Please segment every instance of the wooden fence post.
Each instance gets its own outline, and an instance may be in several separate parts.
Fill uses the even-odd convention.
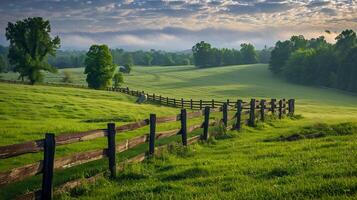
[[[200,110],[202,110],[202,100],[200,100]]]
[[[181,109],[181,131],[180,131],[182,138],[182,144],[185,146],[187,146],[187,114],[186,109]]]
[[[228,125],[228,107],[227,103],[223,103],[222,107],[223,119],[223,123],[225,127],[226,129]]]
[[[263,98],[260,102],[260,117],[261,121],[265,121],[265,102],[266,102]]]
[[[215,99],[212,99],[212,106],[213,110],[215,106],[214,103],[215,105],[214,100]]]
[[[193,107],[193,101],[194,100],[190,99],[190,108],[192,111]]]
[[[204,110],[204,116],[203,131],[203,138],[204,140],[208,140],[209,135],[208,137],[209,122],[210,108],[209,106],[206,106]]]
[[[184,100],[185,99],[181,98],[181,108],[184,108]]]
[[[230,100],[228,99],[227,99],[227,104],[228,108],[230,104]]]
[[[286,99],[284,97],[283,102],[283,113],[285,116],[286,112]]]
[[[126,91],[126,93],[130,94],[129,93],[129,88],[127,86]]]
[[[271,110],[273,116],[275,113],[276,103],[276,99],[271,99],[270,105],[271,103]]]
[[[166,97],[166,104],[169,105],[169,99],[170,98]]]
[[[173,101],[174,99],[174,107],[176,107],[176,99],[174,97]]]
[[[162,96],[160,94],[159,99],[159,103],[161,106],[162,102]]]
[[[255,113],[256,101],[255,99],[251,99],[250,104],[249,120],[249,121],[248,125],[251,126],[255,126]]]
[[[153,155],[155,150],[155,142],[156,126],[156,114],[150,114],[150,126],[149,143],[149,155]]]
[[[241,128],[241,120],[242,104],[242,100],[238,100],[237,102],[237,106],[235,107],[237,107],[236,120],[236,130],[240,130]]]
[[[42,174],[43,172],[42,182],[41,199],[51,200],[53,196],[53,192],[52,194],[53,189],[52,184],[53,186],[53,173],[54,165],[55,145],[55,138],[54,134],[48,133],[46,133],[44,143],[44,154],[43,165],[43,169]]]
[[[294,114],[294,106],[295,100],[293,99],[289,99],[288,102],[288,112],[289,116],[293,116]]]
[[[279,100],[279,119],[283,118],[282,117],[283,112],[282,114],[283,105],[283,101],[281,100]]]
[[[109,161],[109,166],[110,176],[111,178],[115,178],[116,176],[116,145],[115,136],[116,134],[115,123],[109,123],[107,124],[108,136],[107,134],[108,140],[108,145],[107,154]]]
[[[155,93],[153,93],[153,102],[155,102]]]

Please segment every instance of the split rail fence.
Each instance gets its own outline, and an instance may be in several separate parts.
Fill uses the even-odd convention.
[[[141,95],[145,95],[148,101],[162,105],[173,107],[181,108],[185,108],[193,110],[201,110],[207,106],[213,109],[222,108],[226,104],[229,110],[235,110],[239,109],[246,110],[250,110],[252,105],[252,100],[255,100],[255,107],[263,109],[267,109],[267,111],[271,111],[272,113],[279,112],[280,119],[287,111],[290,113],[294,113],[295,105],[295,100],[290,98],[287,102],[284,98],[278,101],[275,99],[271,99],[268,101],[263,99],[259,101],[259,100],[252,99],[249,102],[241,100],[237,100],[233,101],[228,99],[225,101],[218,101],[213,99],[211,100],[195,100],[191,99],[187,100],[183,98],[179,99],[172,98],[166,97],[161,96],[154,93],[152,94],[146,93],[143,91],[135,90],[131,90],[127,87],[123,88],[108,87],[107,90],[111,91],[124,93],[133,96],[140,97]]]
[[[244,123],[253,127],[258,119],[264,121],[266,113],[270,112],[281,117],[285,114],[293,115],[294,111],[294,100],[288,100],[288,113],[286,113],[286,101],[280,100],[277,106],[276,101],[266,102],[265,100],[257,101],[253,98],[248,105],[240,100],[238,100],[233,113],[228,111],[233,111],[233,106],[229,107],[225,101],[219,109],[213,109],[209,106],[205,105],[204,109],[197,111],[187,113],[185,108],[181,109],[181,113],[177,115],[157,118],[155,114],[151,114],[149,118],[136,122],[116,127],[114,123],[108,123],[106,129],[95,130],[77,133],[56,135],[47,132],[44,139],[5,146],[0,146],[0,159],[4,159],[30,153],[43,152],[43,160],[4,172],[0,172],[0,187],[6,185],[24,180],[29,177],[42,174],[42,186],[40,190],[21,195],[18,199],[52,199],[53,193],[53,182],[54,170],[62,170],[93,161],[105,158],[109,160],[109,169],[111,177],[115,177],[117,171],[123,165],[117,165],[116,158],[116,154],[138,146],[148,142],[148,151],[130,159],[126,162],[139,162],[151,156],[155,153],[155,149],[163,147],[155,147],[155,140],[177,135],[181,135],[182,141],[182,145],[186,146],[201,139],[206,141],[209,136],[209,127],[219,124],[226,128],[236,129],[239,130]],[[96,139],[102,137],[107,137],[107,148],[78,153],[65,157],[55,158],[55,150],[56,146],[64,145]],[[117,144],[115,138],[116,134],[141,128],[145,126],[150,126],[149,134],[131,138]],[[181,127],[177,129],[160,132],[156,132],[156,124],[174,122],[181,121]],[[79,185],[80,180],[74,180],[59,187],[56,191],[67,190]],[[187,127],[187,119],[197,118],[203,116],[204,122]],[[222,119],[218,121],[210,119],[210,113],[221,112]],[[196,130],[202,128],[202,134],[188,138],[188,134]],[[151,98],[156,100],[156,97]],[[246,116],[246,121],[243,116]]]

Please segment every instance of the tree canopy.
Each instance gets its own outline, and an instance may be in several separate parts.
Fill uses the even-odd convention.
[[[259,56],[260,58],[265,59],[264,62],[268,62],[270,56],[264,55],[259,53],[263,53],[265,54],[271,50],[265,48],[264,52],[255,50],[255,47],[251,44],[241,44],[241,48],[240,50],[224,48],[220,49],[211,47],[211,44],[202,41],[193,46],[192,49],[194,64],[198,67],[203,67],[224,66],[228,65],[247,64],[253,64],[259,62],[258,57],[258,53],[263,56]]]
[[[10,41],[8,57],[10,65],[13,65],[13,70],[19,73],[21,79],[28,78],[31,84],[42,80],[43,75],[42,75],[41,71],[57,72],[55,68],[48,64],[46,57],[48,55],[55,55],[56,51],[60,46],[60,40],[58,36],[52,38],[50,34],[51,31],[50,22],[40,17],[36,17],[34,18],[29,18],[13,23],[9,22],[6,31],[6,38]]]
[[[274,73],[283,76],[289,81],[301,84],[322,86],[338,88],[344,90],[355,92],[357,92],[357,58],[357,40],[356,33],[351,30],[344,30],[336,38],[336,44],[329,44],[322,35],[317,38],[313,38],[309,40],[305,39],[304,36],[292,36],[290,40],[282,41],[278,41],[271,53],[270,70]]]
[[[112,56],[109,49],[107,45],[92,45],[86,55],[87,56],[85,60],[85,72],[83,73],[87,74],[87,76],[86,80],[90,88],[98,89],[102,89],[110,85],[113,77],[113,74],[115,70],[115,66],[113,63]]]
[[[5,71],[6,65],[5,67],[5,62],[2,56],[0,56],[0,73]]]

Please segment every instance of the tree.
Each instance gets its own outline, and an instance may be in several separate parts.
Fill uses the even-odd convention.
[[[40,17],[36,17],[34,18],[28,18],[21,21],[18,21],[14,24],[9,21],[6,31],[6,38],[10,41],[8,58],[11,65],[14,65],[14,71],[20,74],[19,78],[24,79],[25,77],[29,79],[31,84],[35,83],[42,80],[43,76],[41,71],[57,72],[55,68],[48,64],[47,59],[45,59],[47,55],[55,55],[56,51],[60,46],[60,40],[58,36],[57,36],[52,39],[50,35],[51,29],[50,24],[48,20],[44,20]]]
[[[152,65],[153,57],[150,52],[147,52],[145,55],[145,62],[147,66],[151,66]]]
[[[340,59],[344,59],[344,58],[348,53],[350,49],[351,49],[357,45],[357,40],[356,33],[352,30],[344,30],[335,38],[336,40],[335,48],[340,57]]]
[[[194,64],[199,67],[204,67],[211,66],[211,65],[208,59],[211,55],[212,56],[211,50],[211,46],[210,44],[203,41],[201,41],[201,42],[192,47],[193,56],[194,60]]]
[[[293,51],[293,46],[291,42],[292,41],[287,40],[282,42],[280,41],[278,41],[275,46],[271,53],[271,56],[269,64],[269,68],[273,73],[278,74],[280,73],[283,67]]]
[[[102,89],[110,85],[111,85],[111,81],[115,70],[115,65],[113,64],[112,57],[111,53],[107,45],[92,45],[86,55],[87,56],[85,60],[85,72],[83,73],[87,74],[87,76],[86,80],[90,88],[98,89]]]
[[[0,55],[0,73],[4,72],[6,67],[5,64],[3,57]]]
[[[257,63],[258,59],[257,58],[257,54],[253,45],[251,44],[242,43],[241,46],[240,53],[241,51],[242,60],[243,64],[252,64]]]
[[[283,68],[283,75],[284,73],[286,79],[293,82],[297,83],[306,84],[311,84],[314,80],[314,69],[312,66],[312,58],[315,56],[316,52],[314,49],[300,49],[296,51],[289,57],[289,58]]]
[[[121,72],[118,72],[114,75],[113,80],[115,89],[116,88],[120,87],[121,84],[124,83],[124,78],[122,73]]]
[[[341,89],[350,91],[355,92],[357,92],[357,47],[353,47],[349,52],[345,58],[344,58],[338,71],[338,87]]]
[[[292,36],[290,40],[292,44],[293,48],[293,51],[295,51],[299,49],[306,49],[308,44],[308,42],[304,37],[303,35],[298,35],[300,36]]]

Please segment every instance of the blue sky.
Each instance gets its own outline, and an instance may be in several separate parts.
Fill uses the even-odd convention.
[[[61,37],[62,49],[86,49],[92,44],[107,44],[112,48],[123,48],[131,50],[142,49],[159,49],[171,51],[190,49],[195,43],[202,40],[207,41],[218,47],[238,48],[241,43],[248,42],[261,49],[265,45],[271,46],[278,40],[288,39],[291,35],[303,34],[309,38],[323,35],[332,43],[337,33],[346,28],[357,30],[357,0],[260,0],[127,0],[4,0],[0,0],[0,44],[7,44],[5,36],[5,29],[9,21],[13,22],[26,17],[40,16],[50,20],[52,27],[52,33]],[[324,30],[331,30],[332,34],[327,34]]]

